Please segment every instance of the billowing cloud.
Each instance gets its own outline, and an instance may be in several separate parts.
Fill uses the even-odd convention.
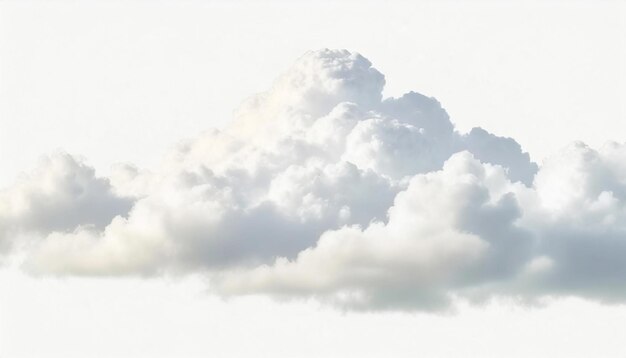
[[[535,179],[534,191],[524,194],[528,216],[521,224],[533,229],[540,237],[539,250],[550,263],[549,268],[534,283],[542,292],[575,294],[608,301],[623,300],[626,296],[626,144],[608,143],[598,151],[579,142],[572,144],[545,162]]]
[[[245,101],[228,128],[209,131],[179,144],[152,173],[129,165],[116,166],[109,178],[100,178],[80,160],[64,153],[51,157],[41,168],[0,193],[0,238],[7,256],[20,247],[25,269],[37,273],[65,275],[151,275],[201,272],[210,278],[212,291],[226,295],[265,294],[280,297],[312,297],[350,309],[425,309],[445,307],[452,297],[487,297],[493,293],[529,296],[570,294],[609,300],[626,299],[626,238],[625,234],[626,146],[614,143],[598,151],[576,143],[537,167],[514,139],[498,137],[478,127],[465,134],[458,132],[438,100],[412,91],[398,98],[382,98],[385,77],[363,56],[343,50],[324,50],[307,53],[268,90]]]
[[[452,156],[441,171],[413,176],[406,189],[397,194],[386,223],[379,221],[373,222],[364,229],[358,226],[347,226],[324,233],[314,247],[301,251],[294,260],[280,259],[273,264],[254,268],[250,270],[228,272],[218,280],[218,287],[230,293],[270,292],[279,295],[316,295],[344,305],[362,308],[413,307],[417,305],[436,306],[445,302],[449,291],[487,281],[508,278],[514,275],[529,257],[532,242],[529,234],[513,224],[521,213],[514,198],[507,192],[502,190],[502,185],[510,185],[501,168],[482,164],[465,151]]]
[[[100,231],[108,225],[115,216],[127,214],[133,204],[131,199],[116,195],[107,179],[96,177],[94,169],[84,164],[80,160],[65,153],[57,153],[51,156],[43,158],[38,168],[29,175],[24,176],[9,190],[0,191],[0,247],[9,247],[14,237],[24,232],[45,234],[52,232],[68,232],[83,227],[89,227]]]

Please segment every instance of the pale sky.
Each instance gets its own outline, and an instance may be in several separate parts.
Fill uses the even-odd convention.
[[[625,357],[626,347],[621,342],[626,323],[623,289],[624,266],[574,260],[581,249],[626,263],[626,246],[609,240],[624,234],[624,150],[600,149],[608,140],[624,143],[626,116],[626,3],[617,1],[441,1],[384,2],[228,1],[0,1],[0,189],[0,200],[0,237],[0,357],[410,357]],[[189,168],[200,163],[217,173],[232,164],[219,161],[232,153],[211,146],[223,137],[208,135],[182,149],[172,149],[178,142],[214,128],[231,129],[244,141],[261,147],[275,138],[254,133],[283,106],[309,111],[308,93],[325,90],[368,111],[369,94],[314,87],[306,76],[335,83],[315,66],[327,56],[355,67],[367,65],[359,58],[340,52],[314,54],[292,67],[306,52],[324,49],[344,49],[364,55],[385,78],[383,99],[415,91],[438,100],[459,132],[458,140],[478,161],[458,155],[442,166],[451,153],[437,147],[427,147],[440,159],[414,157],[412,143],[374,153],[364,137],[406,131],[408,137],[422,139],[421,123],[371,121],[351,133],[339,161],[354,163],[360,179],[342,185],[344,167],[306,165],[271,174],[280,177],[259,200],[255,185],[230,191],[211,192],[211,201],[195,201],[198,191],[163,185],[186,169],[209,187],[222,185]],[[392,264],[403,256],[392,250],[371,261],[357,248],[360,241],[377,249],[377,235],[427,234],[447,225],[458,231],[450,246],[418,246],[419,250],[437,250],[443,263],[425,259],[407,269],[457,279],[440,283],[462,297],[453,311],[430,311],[422,296],[394,297],[404,285],[439,294],[439,286],[402,278],[404,268]],[[510,265],[485,259],[487,269],[474,272],[482,280],[460,287],[464,270],[489,247],[501,245],[490,237],[489,221],[511,223],[497,234],[525,239],[550,234],[555,239],[529,257],[518,258],[515,249],[501,260],[520,261],[516,279],[493,280]],[[271,226],[290,225],[267,213],[231,209],[264,199],[308,225],[301,234],[315,240],[296,248],[277,239],[260,248],[238,237],[253,234],[258,227],[280,236]],[[479,189],[502,215],[469,217],[466,227],[438,215],[465,197],[464,171],[478,175]],[[533,190],[510,182],[538,170],[508,142],[498,142],[502,157],[481,151],[482,136],[462,136],[474,127],[515,139],[540,167]],[[346,243],[358,259],[401,277],[390,283],[350,271],[355,261],[334,252],[333,240]],[[203,273],[246,260],[263,260],[266,269],[217,271],[223,281],[209,283]],[[138,176],[124,182],[110,167],[125,162],[156,173],[157,180]],[[247,98],[270,89],[267,101],[241,115],[239,127],[232,127],[233,111]],[[356,309],[360,296],[342,306],[335,303],[349,286],[373,295],[364,312]],[[196,245],[196,230],[235,239],[229,247]],[[331,194],[348,188],[377,198],[364,212],[358,195],[344,203]],[[527,285],[525,277],[558,267],[560,281]],[[599,242],[599,248],[559,246],[583,231]],[[320,197],[306,196],[310,172],[328,176],[335,186],[309,189]],[[252,158],[245,168],[262,168],[268,158],[246,151],[228,161]],[[61,150],[74,156],[53,159],[25,180],[23,175],[37,167],[41,157]],[[355,72],[357,85],[378,87],[378,74]],[[295,254],[313,245],[325,230],[329,251],[310,249],[304,258]],[[72,184],[87,182],[84,199],[64,196]],[[438,223],[412,229],[409,214],[420,215]],[[579,147],[554,155],[575,140],[599,150],[590,155]],[[535,299],[536,291],[545,294],[532,304],[506,293],[518,291]],[[191,237],[188,246],[166,246],[178,235]],[[387,107],[372,107],[381,117],[402,115]],[[384,216],[393,203],[394,215],[378,227],[369,223]],[[434,211],[410,205],[417,200],[433,201]],[[443,167],[443,172],[409,182],[405,175],[430,174]],[[68,184],[54,176],[57,169],[77,180]],[[606,168],[577,160],[596,155]],[[111,182],[97,181],[80,160]],[[477,304],[468,303],[476,292],[490,298]],[[599,271],[609,277],[595,286],[592,274]],[[313,128],[307,134],[314,142],[325,129]],[[128,247],[120,240],[134,235],[141,239]],[[422,194],[438,190],[450,195],[450,199]],[[399,252],[416,249],[399,238]],[[22,269],[19,263],[32,249],[35,254]],[[590,231],[566,223],[571,216]],[[201,216],[206,212],[224,212],[219,218]],[[274,257],[289,257],[289,263],[273,262]],[[339,226],[361,224],[356,232]],[[181,249],[170,255],[159,246]],[[87,254],[72,254],[77,247],[87,248]],[[518,206],[506,206],[509,193]],[[379,310],[386,304],[400,311]],[[491,164],[507,168],[503,175]],[[226,179],[243,184],[236,175]],[[287,299],[272,299],[287,292]]]

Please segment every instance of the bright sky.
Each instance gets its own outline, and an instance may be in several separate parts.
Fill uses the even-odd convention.
[[[232,110],[245,98],[268,88],[272,80],[308,49],[344,48],[364,54],[386,77],[385,96],[399,96],[410,89],[438,98],[461,132],[479,126],[499,135],[514,137],[538,161],[575,139],[597,146],[608,140],[624,141],[626,117],[626,3],[617,1],[413,2],[120,1],[0,1],[0,187],[10,184],[20,172],[34,167],[39,156],[60,149],[85,157],[100,173],[107,173],[111,164],[122,161],[153,168],[171,144],[212,127],[223,127],[230,119]],[[542,307],[528,307],[505,302],[466,308],[451,316],[391,313],[344,313],[309,302],[276,303],[260,298],[222,302],[207,294],[200,279],[176,280],[40,279],[6,269],[0,270],[0,357],[385,357],[623,357],[626,353],[620,333],[626,331],[626,307],[570,300],[554,302]]]

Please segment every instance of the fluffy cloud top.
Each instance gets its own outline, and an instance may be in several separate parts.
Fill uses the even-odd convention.
[[[435,99],[411,91],[399,98],[381,98],[385,77],[363,56],[343,50],[324,50],[306,53],[266,91],[245,101],[225,131],[211,130],[180,144],[153,173],[127,165],[117,166],[109,178],[99,178],[84,162],[65,153],[49,157],[40,168],[0,193],[0,240],[5,256],[20,250],[25,269],[38,273],[82,275],[149,275],[196,272],[208,275],[213,291],[224,295],[265,294],[282,297],[312,297],[350,309],[428,309],[445,307],[451,297],[486,297],[494,293],[534,297],[547,294],[571,294],[607,300],[626,299],[626,146],[614,143],[598,151],[577,142],[538,167],[512,138],[501,138],[477,127],[465,135],[456,131],[446,112]]]

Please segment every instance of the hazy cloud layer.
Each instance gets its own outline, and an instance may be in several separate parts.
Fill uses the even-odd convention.
[[[16,250],[24,254],[23,267],[35,273],[86,275],[148,275],[197,272],[208,274],[213,291],[226,295],[268,294],[280,297],[312,297],[350,309],[428,309],[445,307],[452,296],[486,297],[494,293],[533,297],[546,294],[571,294],[607,300],[626,299],[626,146],[612,143],[597,151],[577,142],[537,167],[514,139],[498,137],[478,127],[465,134],[458,132],[437,100],[411,91],[399,98],[382,98],[385,77],[360,55],[343,50],[324,50],[306,53],[265,92],[245,101],[225,131],[211,130],[180,144],[153,173],[127,165],[116,166],[109,178],[96,177],[92,168],[68,154],[57,154],[44,161],[40,168],[0,193],[0,242],[6,257]]]

